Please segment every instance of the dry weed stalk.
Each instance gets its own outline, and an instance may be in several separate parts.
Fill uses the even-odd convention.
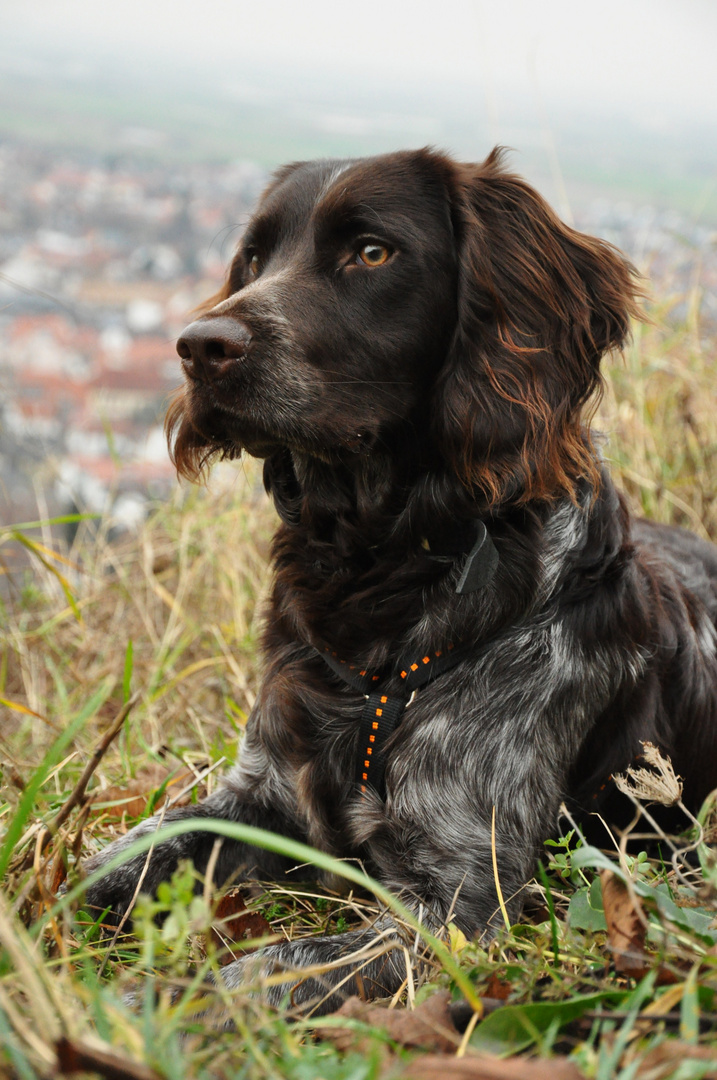
[[[650,742],[642,742],[643,757],[649,768],[629,766],[624,774],[616,774],[612,777],[618,790],[641,801],[658,803],[667,806],[679,805],[683,810],[681,778],[676,775],[670,759],[664,756],[656,746]]]
[[[703,842],[704,836],[701,824],[683,802],[681,778],[676,775],[671,760],[662,754],[654,744],[642,741],[644,759],[647,763],[648,768],[629,766],[625,774],[614,774],[613,780],[617,788],[633,802],[637,811],[635,820],[623,837],[621,848],[624,854],[628,835],[641,815],[645,817],[660,838],[664,840],[672,850],[672,865],[679,880],[689,888],[694,888],[694,884],[679,864],[686,862],[686,856]],[[668,807],[678,806],[685,816],[697,829],[696,839],[687,845],[677,846],[648,811],[644,803],[657,803]]]

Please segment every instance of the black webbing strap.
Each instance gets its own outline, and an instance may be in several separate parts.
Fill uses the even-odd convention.
[[[402,681],[400,692],[385,693],[380,686],[390,672],[374,673],[343,661],[327,647],[319,653],[328,666],[346,683],[366,696],[360,723],[359,745],[356,778],[361,793],[365,794],[370,785],[382,799],[385,795],[384,781],[386,762],[384,748],[386,741],[398,725],[414,691],[423,686],[456,665],[464,654],[464,650],[451,644],[446,649],[403,660],[393,670]]]
[[[361,794],[365,796],[368,786],[372,787],[383,800],[385,796],[385,779],[386,757],[384,749],[386,742],[400,721],[409,699],[374,691],[367,697],[362,714],[360,725],[356,779]]]
[[[326,647],[319,653],[327,665],[345,682],[353,688],[366,695],[381,678],[381,674],[371,674],[366,670],[360,669],[358,665],[351,664],[340,659],[336,653]]]
[[[327,647],[318,651],[325,662],[343,681],[367,697],[361,718],[356,779],[362,794],[371,786],[382,799],[385,795],[385,743],[400,721],[414,691],[441,675],[458,663],[467,650],[449,643],[445,649],[415,657],[401,659],[395,669],[373,673],[345,661]],[[462,596],[484,587],[492,580],[498,565],[498,553],[484,523],[476,518],[467,529],[468,535],[460,538],[457,549],[449,545],[449,555],[463,555],[463,563],[455,591]],[[382,692],[381,683],[395,672],[401,680],[400,692],[389,694]],[[446,558],[437,553],[439,559]]]

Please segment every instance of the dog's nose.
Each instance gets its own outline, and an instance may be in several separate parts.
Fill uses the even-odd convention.
[[[187,326],[178,340],[176,347],[186,373],[189,377],[204,381],[211,381],[219,379],[226,374],[235,362],[244,358],[252,338],[251,330],[241,321],[232,317],[218,317],[206,319],[198,319]]]

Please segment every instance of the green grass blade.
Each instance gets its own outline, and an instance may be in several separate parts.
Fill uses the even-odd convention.
[[[102,515],[95,513],[76,513],[34,521],[18,523],[0,528],[0,537],[7,535],[11,535],[14,531],[41,528],[58,524],[68,524],[81,522],[87,520],[96,519]]]
[[[108,681],[100,687],[50,747],[41,763],[33,773],[25,787],[17,808],[8,826],[0,851],[0,880],[3,878],[12,856],[14,848],[21,836],[32,811],[37,796],[51,770],[62,758],[68,748],[89,719],[94,715],[107,698],[112,688],[112,682]]]
[[[129,699],[131,691],[131,681],[133,669],[133,640],[129,639],[125,655],[125,659],[122,688],[123,702],[125,705]]]

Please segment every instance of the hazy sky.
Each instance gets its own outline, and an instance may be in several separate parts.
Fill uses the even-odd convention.
[[[363,0],[353,3],[319,0],[114,0],[2,0],[0,29],[5,51],[31,37],[57,43],[71,41],[91,51],[130,50],[176,60],[177,69],[201,59],[226,67],[227,76],[240,77],[258,66],[268,73],[289,66],[299,71],[332,73],[343,89],[403,80],[437,86],[453,79],[475,84],[488,108],[498,108],[501,96],[536,97],[609,110],[616,108],[658,128],[683,117],[717,118],[717,0],[416,0]]]

